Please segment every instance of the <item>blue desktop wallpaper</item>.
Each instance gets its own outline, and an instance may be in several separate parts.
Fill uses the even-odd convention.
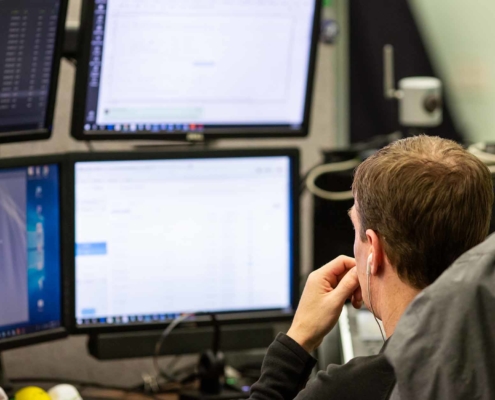
[[[55,164],[50,165],[33,166],[22,169],[25,178],[26,190],[26,225],[27,247],[27,265],[20,265],[15,267],[27,269],[29,321],[24,323],[2,327],[0,322],[0,339],[20,336],[61,326],[61,309],[62,303],[61,282],[60,205],[59,166]]]

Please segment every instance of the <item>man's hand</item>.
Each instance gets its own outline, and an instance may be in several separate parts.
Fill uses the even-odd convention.
[[[340,256],[328,264],[310,274],[291,327],[287,335],[301,345],[309,354],[319,347],[324,338],[336,324],[339,318],[346,300],[352,297],[353,305],[358,309],[363,302],[354,259],[346,256]]]

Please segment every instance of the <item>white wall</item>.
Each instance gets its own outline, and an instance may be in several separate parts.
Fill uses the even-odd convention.
[[[124,385],[131,383],[139,383],[142,371],[152,372],[150,359],[121,362],[97,362],[88,356],[85,347],[85,337],[75,337],[67,340],[11,351],[4,354],[8,373],[11,377],[40,376],[51,376],[96,381],[107,384]],[[255,140],[225,141],[218,143],[218,147],[229,147],[233,148],[246,147],[277,147],[296,146],[300,148],[302,153],[302,169],[305,171],[321,161],[321,149],[333,147],[337,142],[336,130],[335,79],[334,69],[335,61],[335,51],[333,47],[321,46],[319,50],[318,67],[310,138],[305,139],[283,140]],[[55,129],[53,137],[50,141],[7,145],[0,147],[0,156],[4,157],[62,152],[70,150],[86,150],[85,144],[73,141],[69,135],[75,67],[63,60],[61,71],[56,113]],[[312,269],[312,240],[312,210],[310,197],[305,194],[302,204],[302,265],[304,273]],[[132,143],[95,143],[94,147],[98,150],[119,149],[132,149]],[[71,0],[68,21],[77,21],[79,17],[80,0]]]
[[[495,141],[495,53],[493,43],[495,35],[495,0],[477,0],[473,1],[457,0],[409,0],[435,66],[447,84],[450,106],[460,129],[473,141]]]

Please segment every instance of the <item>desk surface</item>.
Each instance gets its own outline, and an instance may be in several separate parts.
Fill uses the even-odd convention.
[[[142,393],[132,392],[117,390],[90,388],[85,388],[81,390],[81,395],[84,400],[151,400],[179,400],[179,395],[175,393],[158,394],[154,395],[149,395]]]

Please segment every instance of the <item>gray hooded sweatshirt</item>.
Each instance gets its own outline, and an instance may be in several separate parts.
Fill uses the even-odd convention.
[[[439,279],[420,294],[407,309],[388,344],[385,354],[394,369],[398,381],[391,399],[409,400],[416,399],[426,400],[495,399],[495,234],[484,242],[461,256]]]

